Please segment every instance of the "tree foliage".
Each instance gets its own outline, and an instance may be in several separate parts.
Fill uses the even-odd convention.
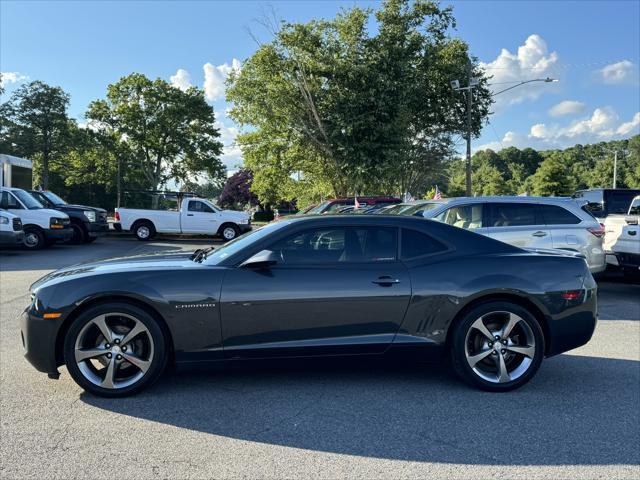
[[[233,103],[231,117],[246,128],[237,140],[243,149],[245,164],[253,170],[256,191],[261,200],[292,199],[300,183],[287,179],[300,177],[305,192],[315,191],[318,195],[372,194],[424,189],[424,185],[443,171],[439,164],[452,152],[453,138],[464,130],[466,114],[464,97],[450,88],[449,81],[467,76],[468,47],[462,40],[449,38],[448,33],[455,23],[451,10],[427,1],[387,0],[375,14],[377,33],[372,36],[367,29],[372,11],[359,8],[344,10],[332,20],[314,20],[305,24],[281,23],[270,43],[264,44],[244,63],[241,72],[230,76],[227,99]],[[473,73],[479,80],[473,113],[473,133],[478,134],[491,102],[485,78],[476,68]]]
[[[224,186],[218,202],[219,205],[225,208],[232,208],[243,209],[249,206],[254,206],[258,205],[258,200],[255,194],[251,192],[251,186],[253,178],[252,172],[247,169],[242,169],[237,172],[228,178]]]
[[[221,178],[225,170],[219,158],[222,150],[218,129],[215,125],[214,110],[206,103],[203,91],[193,86],[184,92],[161,79],[151,80],[141,74],[134,73],[109,86],[106,99],[92,102],[86,115],[88,119],[95,121],[100,127],[111,132],[133,152],[133,167],[142,174],[149,188],[156,189],[163,187],[170,180],[187,181],[200,174],[206,174],[213,179]]]

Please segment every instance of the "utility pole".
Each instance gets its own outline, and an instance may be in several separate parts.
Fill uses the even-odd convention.
[[[615,189],[617,185],[617,151],[618,150],[614,151],[614,160],[613,179],[613,188]]]
[[[471,61],[469,58],[467,65],[467,77],[468,81],[467,100],[467,137],[465,170],[466,180],[466,195],[471,197],[471,152],[472,108],[473,102],[472,69]]]

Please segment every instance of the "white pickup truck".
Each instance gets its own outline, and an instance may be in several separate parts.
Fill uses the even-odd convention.
[[[225,240],[231,240],[243,233],[251,230],[250,215],[246,212],[223,210],[208,200],[194,197],[186,197],[179,200],[180,206],[179,211],[119,208],[115,209],[114,229],[130,231],[140,240],[145,241],[150,240],[156,233],[171,234],[208,235],[219,235]]]
[[[631,277],[640,278],[640,196],[636,196],[632,201],[628,211],[626,215],[617,214],[607,216],[604,222],[605,232],[603,247],[607,255],[607,263],[619,266],[623,270],[625,274]]]

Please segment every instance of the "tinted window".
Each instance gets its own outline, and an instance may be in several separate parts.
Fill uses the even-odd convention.
[[[7,209],[21,209],[22,207],[13,196],[7,192],[2,192],[1,197],[0,204],[0,208]]]
[[[638,191],[634,190],[625,191],[623,190],[611,190],[606,192],[606,206],[607,214],[626,214],[634,197],[638,195]]]
[[[464,205],[452,207],[439,214],[435,219],[450,225],[466,229],[473,229],[482,227],[482,214],[483,208],[482,204],[476,204],[472,205]]]
[[[402,229],[401,250],[401,258],[408,259],[431,254],[447,250],[445,245],[426,234],[413,230]]]
[[[545,224],[550,225],[557,225],[578,224],[582,220],[564,208],[559,206],[549,205],[539,205]]]
[[[632,202],[629,212],[630,215],[640,215],[640,199],[637,199]]]
[[[489,227],[501,227],[520,226],[537,225],[542,223],[536,219],[536,205],[523,203],[492,203],[488,205],[489,207]]]
[[[188,211],[190,211],[208,213],[214,213],[213,209],[203,202],[199,201],[191,201],[189,202]]]
[[[272,245],[270,249],[280,253],[285,264],[308,264],[327,263],[374,262],[396,260],[397,240],[396,229],[392,228],[362,227],[326,227],[307,230],[292,235]]]

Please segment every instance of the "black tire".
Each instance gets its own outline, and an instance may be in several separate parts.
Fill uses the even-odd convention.
[[[73,231],[73,235],[67,243],[75,245],[85,243],[87,235],[83,227],[76,223],[71,223],[71,227]]]
[[[76,383],[86,391],[97,396],[113,398],[127,396],[137,393],[153,384],[162,375],[167,363],[167,342],[158,321],[143,309],[128,303],[114,302],[97,305],[80,314],[71,324],[64,340],[64,361],[71,376]],[[128,385],[105,388],[95,383],[86,376],[75,357],[75,348],[78,337],[94,319],[103,315],[108,315],[108,319],[119,320],[118,314],[128,316],[143,324],[152,340],[151,356],[145,360],[149,362],[148,368],[144,373],[139,369],[137,375],[142,374],[136,381]],[[116,373],[120,369],[137,371],[133,365],[120,359],[120,367],[116,367]],[[92,360],[108,363],[102,368],[107,368],[110,361],[104,355]],[[131,349],[129,355],[133,350],[133,341],[129,343]],[[91,368],[87,369],[85,365],[83,370],[93,372]],[[115,358],[113,353],[111,357],[115,363]],[[127,382],[126,376],[121,382]],[[92,324],[89,328],[95,328]]]
[[[24,237],[23,244],[26,249],[31,250],[39,250],[47,246],[48,246],[43,233],[42,230],[36,227],[24,227]]]
[[[236,224],[230,223],[226,223],[220,226],[218,233],[224,241],[230,241],[238,237],[241,233],[239,228]],[[234,234],[231,236],[231,232]]]
[[[143,241],[148,241],[152,239],[155,235],[156,231],[154,225],[149,221],[144,220],[136,222],[132,228],[132,231],[138,240]]]
[[[535,375],[543,360],[545,348],[543,331],[537,319],[529,311],[518,304],[506,301],[490,301],[476,306],[467,312],[452,326],[453,330],[449,347],[450,358],[453,368],[460,378],[472,386],[486,391],[501,392],[513,390],[525,384]],[[527,346],[529,352],[533,352],[533,358],[524,355],[512,353],[509,348],[521,346],[513,343],[511,337],[489,341],[473,326],[479,318],[484,323],[499,322],[504,318],[507,323],[512,314],[519,318],[511,334],[515,339],[530,337],[536,344],[531,346],[531,341],[521,343]],[[491,354],[476,363],[476,371],[471,365],[473,354],[467,361],[467,353],[475,342],[488,342],[484,348],[479,348],[477,352],[484,355],[491,349]],[[488,380],[482,376],[491,377],[491,363],[495,364],[496,371],[495,376],[499,377],[500,364],[512,369],[502,382],[497,378]],[[490,333],[496,333],[493,328],[489,328]],[[503,350],[503,340],[508,343]],[[493,347],[494,341],[501,349]],[[486,365],[488,369],[486,373],[482,370]],[[498,356],[503,358],[504,362],[500,361]],[[512,375],[519,375],[512,380]],[[521,326],[520,321],[525,322]]]

